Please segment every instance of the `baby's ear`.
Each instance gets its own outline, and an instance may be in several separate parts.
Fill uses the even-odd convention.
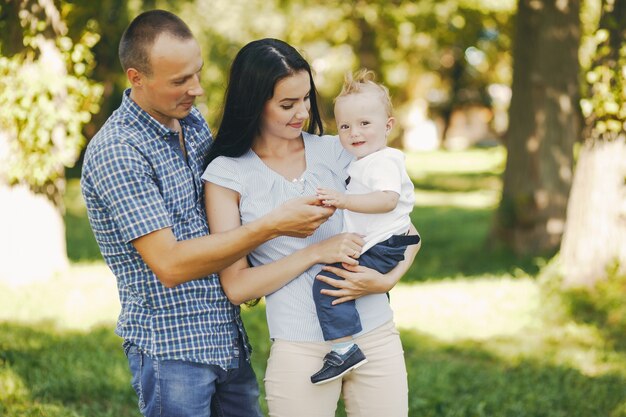
[[[394,124],[395,124],[395,118],[393,117],[389,117],[386,123],[386,133],[388,134],[391,130],[392,129]]]

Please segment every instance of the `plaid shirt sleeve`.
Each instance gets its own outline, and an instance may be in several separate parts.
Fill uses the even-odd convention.
[[[171,227],[172,223],[150,165],[137,149],[126,143],[118,142],[101,151],[97,157],[97,166],[101,168],[94,179],[95,190],[105,203],[122,235],[127,243],[139,237],[163,228]]]

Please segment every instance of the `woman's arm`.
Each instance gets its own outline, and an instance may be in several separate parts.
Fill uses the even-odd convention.
[[[337,304],[356,299],[366,295],[380,293],[385,293],[392,289],[400,279],[408,270],[421,247],[421,241],[417,244],[407,246],[405,253],[405,259],[397,264],[397,266],[386,274],[382,274],[376,270],[361,266],[347,265],[343,265],[345,269],[328,266],[322,268],[344,278],[344,281],[337,280],[319,274],[316,278],[338,289],[335,290],[322,290],[323,294],[336,297],[332,304]],[[410,229],[410,234],[419,234],[412,223]]]
[[[350,257],[360,253],[363,241],[357,234],[341,234],[322,242],[314,244],[272,263],[255,267],[250,267],[245,256],[241,258],[231,265],[219,271],[220,281],[226,295],[232,303],[238,305],[249,300],[261,297],[277,290],[315,264],[320,263],[345,262],[350,265],[355,265],[359,262]],[[239,207],[239,194],[233,190],[210,183],[205,183],[205,198],[208,222],[212,234],[224,233],[241,226]]]

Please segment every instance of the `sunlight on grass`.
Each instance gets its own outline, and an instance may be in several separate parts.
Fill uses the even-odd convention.
[[[0,402],[6,403],[15,401],[15,400],[23,397],[27,397],[29,392],[20,376],[10,369],[0,373]]]
[[[499,191],[485,190],[473,192],[444,192],[420,190],[416,189],[415,194],[416,201],[415,205],[421,207],[434,206],[447,207],[470,208],[496,208],[500,197]]]
[[[120,307],[115,278],[107,267],[101,262],[91,264],[75,264],[70,267],[68,273],[57,276],[48,281],[18,286],[0,285],[0,320],[28,323],[46,321],[52,322],[61,328],[70,329],[88,329],[93,326],[102,323],[116,322]]]
[[[525,279],[484,277],[468,280],[460,278],[435,282],[409,285],[400,284],[391,291],[391,303],[395,313],[395,320],[400,327],[414,329],[444,341],[451,341],[468,339],[475,340],[485,340],[496,337],[516,335],[525,330],[537,325],[537,316],[539,304],[539,290],[533,279]]]
[[[498,202],[505,159],[504,147],[453,152],[416,152],[407,155],[407,165],[416,190],[416,206],[411,216],[425,242],[411,269],[391,293],[391,303],[402,338],[409,380],[410,417],[532,417],[626,417],[626,353],[611,342],[598,326],[573,319],[536,276],[547,260],[539,258],[519,258],[503,248],[488,248],[490,221]],[[138,415],[126,360],[114,328],[120,310],[115,278],[104,264],[88,224],[77,179],[68,182],[66,223],[68,251],[72,263],[68,271],[49,281],[20,285],[0,284],[0,416],[17,417],[33,416],[122,417]],[[261,387],[270,347],[264,303],[242,310],[242,316],[254,348],[252,363]],[[337,417],[346,417],[343,407],[339,405]],[[260,403],[264,411],[268,410],[263,396]]]
[[[597,375],[626,369],[625,356],[606,349],[604,340],[595,327],[563,319],[553,305],[546,310],[539,285],[532,277],[494,276],[486,275],[409,284],[400,283],[391,291],[391,302],[396,322],[401,329],[413,330],[446,344],[455,345],[475,344],[513,364],[524,358],[533,358],[555,365],[568,365],[587,375]],[[65,276],[59,276],[49,282],[16,287],[0,286],[0,320],[16,323],[48,323],[58,329],[85,331],[103,325],[112,333],[119,313],[119,304],[115,279],[103,263],[74,264]],[[267,334],[263,318],[255,327],[254,334]],[[253,340],[253,344],[266,346],[269,340]],[[8,393],[18,388],[2,390]]]
[[[501,188],[500,175],[503,171],[506,153],[502,146],[488,149],[473,149],[455,152],[445,151],[416,152],[407,154],[406,158],[407,170],[415,185],[416,206],[430,206],[476,208],[495,208],[499,200]]]
[[[443,173],[447,174],[454,173],[477,173],[488,172],[496,174],[502,173],[504,169],[506,158],[506,149],[501,146],[485,149],[474,148],[461,151],[441,151],[443,150],[407,153],[406,158],[406,162],[407,170],[411,177],[418,177],[427,173]]]
[[[411,284],[400,284],[391,291],[391,302],[396,323],[402,329],[413,330],[451,346],[480,348],[513,365],[529,359],[552,366],[565,366],[576,369],[584,375],[593,376],[616,373],[626,376],[626,357],[621,353],[607,348],[606,341],[596,327],[574,322],[563,315],[558,305],[546,304],[539,284],[533,278],[497,277],[487,276]]]
[[[479,395],[494,412],[501,405],[510,408],[522,403],[539,410],[544,397],[561,410],[568,410],[571,405],[559,392],[563,377],[572,382],[571,394],[579,402],[583,391],[593,389],[610,403],[601,405],[603,410],[612,409],[611,416],[626,416],[612,405],[625,382],[617,377],[626,378],[626,359],[624,354],[610,349],[595,327],[578,324],[562,316],[554,306],[544,303],[538,282],[531,277],[489,276],[485,275],[399,285],[391,291],[391,302],[396,321],[401,330],[411,387],[411,410],[419,410],[419,415],[448,416],[435,405],[444,404],[448,410],[476,407]],[[115,280],[103,263],[73,265],[69,273],[48,283],[16,288],[0,287],[0,321],[6,320],[5,330],[0,329],[0,365],[4,359],[9,366],[0,370],[0,416],[5,405],[11,417],[31,415],[63,416],[68,415],[117,417],[135,414],[134,396],[128,383],[130,378],[121,349],[121,340],[112,333],[119,310]],[[263,377],[270,345],[262,302],[258,307],[244,310],[242,314],[255,351],[253,365],[261,382]],[[498,413],[476,414],[469,409],[458,416],[489,415],[507,416],[518,414]],[[483,384],[496,384],[501,394],[492,394]],[[547,415],[588,417],[587,412],[573,413]],[[99,376],[98,366],[106,367],[108,375],[103,381]],[[95,398],[99,403],[87,405],[83,399]],[[84,381],[74,389],[76,376]],[[46,382],[50,371],[55,383]],[[537,386],[527,386],[530,377]],[[511,400],[516,395],[531,396]]]

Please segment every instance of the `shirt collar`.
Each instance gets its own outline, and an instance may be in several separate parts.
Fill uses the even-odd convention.
[[[129,88],[124,91],[121,107],[126,112],[153,129],[160,137],[166,137],[173,134],[179,133],[167,127],[158,121],[143,109],[135,102],[130,97],[131,88]],[[203,123],[201,118],[197,115],[193,113],[198,111],[194,109],[186,117],[180,120],[181,124],[188,125],[193,129],[199,131],[203,128]]]
[[[181,120],[182,123],[187,125],[196,130],[199,131],[203,128],[203,122],[201,118],[197,115],[193,113],[197,110],[193,109],[186,117]]]

